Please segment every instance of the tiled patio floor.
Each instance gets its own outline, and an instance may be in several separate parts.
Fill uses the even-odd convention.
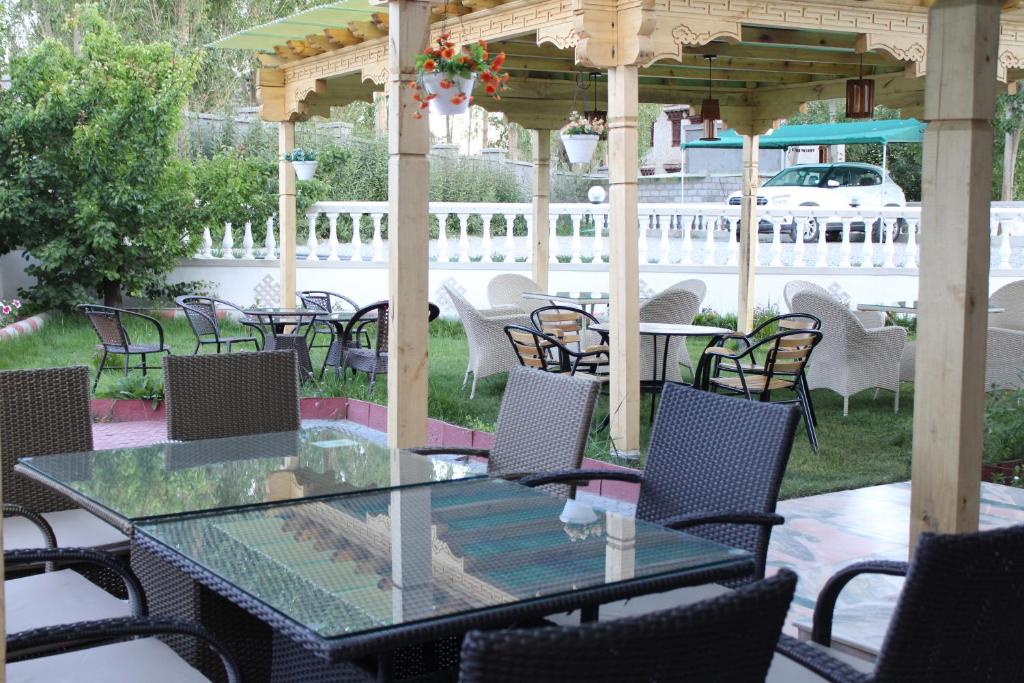
[[[795,634],[794,622],[805,622],[809,625],[815,599],[823,583],[837,570],[852,563],[870,559],[907,560],[910,484],[903,482],[788,500],[780,503],[779,511],[786,519],[785,525],[774,530],[768,557],[768,569],[787,567],[797,572],[800,578],[786,630]],[[902,584],[902,578],[865,575],[853,580],[843,592],[837,605],[834,637],[837,642],[861,651],[877,651]],[[97,449],[150,444],[166,439],[165,423],[161,421],[101,423],[94,425],[94,441]],[[1024,522],[1024,490],[983,483],[981,519],[982,529]],[[634,507],[631,503],[582,493],[579,498],[597,507],[632,513]],[[355,430],[367,438],[384,443],[385,434],[346,420],[345,428]],[[303,420],[303,426],[314,426],[328,422],[323,420]]]

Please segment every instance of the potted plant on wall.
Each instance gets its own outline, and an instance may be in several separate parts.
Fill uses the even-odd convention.
[[[284,155],[284,160],[291,162],[298,180],[307,181],[313,179],[317,166],[316,154],[313,151],[297,148]]]
[[[500,93],[508,88],[508,73],[500,73],[506,57],[503,52],[492,57],[484,40],[457,48],[456,44],[450,41],[450,34],[445,33],[436,40],[434,46],[426,50],[417,57],[418,78],[409,83],[413,99],[419,103],[419,110],[429,108],[432,113],[448,116],[466,112],[473,99],[472,92],[477,80],[481,82],[487,95],[500,99]],[[415,111],[413,117],[422,118],[421,111]]]
[[[591,160],[599,140],[603,138],[606,130],[604,121],[597,118],[589,118],[574,111],[569,115],[569,120],[561,129],[561,139],[570,163],[587,163]]]

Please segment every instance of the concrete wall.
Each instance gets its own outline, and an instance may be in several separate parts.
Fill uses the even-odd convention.
[[[729,194],[741,190],[741,176],[737,173],[689,173],[682,179],[678,173],[642,177],[638,179],[639,202],[644,203],[679,203],[683,200],[687,203],[724,203]],[[760,173],[762,182],[772,177],[774,173]]]
[[[7,301],[18,296],[18,288],[27,288],[34,283],[34,278],[29,277],[25,272],[25,268],[29,263],[21,250],[16,250],[7,254],[0,256],[0,300]]]

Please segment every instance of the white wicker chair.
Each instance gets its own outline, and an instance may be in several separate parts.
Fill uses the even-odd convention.
[[[841,303],[831,296],[805,290],[794,293],[792,300],[793,310],[813,315],[821,320],[823,337],[816,349],[806,374],[809,389],[825,388],[843,396],[843,415],[848,415],[849,397],[867,389],[883,389],[895,392],[894,411],[899,409],[900,369],[907,333],[904,328],[896,326],[868,329]]]
[[[1002,389],[1020,389],[1024,388],[1024,331],[1012,329],[989,327],[987,337],[985,379],[986,392]],[[900,367],[900,376],[902,382],[915,382],[916,342],[908,342],[904,350]]]
[[[542,300],[526,299],[521,296],[525,293],[542,291],[538,284],[530,278],[520,274],[503,274],[492,278],[487,287],[487,294],[490,305],[495,309],[502,308],[509,308],[524,312],[529,315],[538,308],[549,304]]]
[[[700,309],[700,305],[706,293],[706,287],[703,281],[692,279],[679,282],[656,294],[643,303],[640,308],[639,317],[640,322],[653,322],[675,324],[690,324]],[[644,380],[661,377],[661,350],[655,355],[654,338],[642,335],[640,350],[640,377]],[[680,363],[692,371],[693,367],[683,337],[672,337],[669,342],[667,359],[675,359],[675,370],[666,372],[666,380],[681,380],[681,374],[677,368]]]
[[[989,302],[990,306],[1003,308],[1005,312],[989,314],[988,324],[990,328],[999,328],[1013,330],[1024,331],[1024,280],[1020,280],[1004,286],[990,295]]]
[[[795,280],[787,283],[784,288],[784,298],[790,313],[801,313],[793,308],[792,297],[797,293],[803,291],[809,291],[836,299],[826,288],[808,281]],[[850,311],[866,329],[884,328],[886,321],[885,313],[880,311]]]
[[[468,381],[469,373],[473,374],[470,399],[474,398],[477,380],[491,375],[505,372],[512,367],[519,365],[519,361],[504,331],[506,325],[532,326],[529,315],[508,308],[488,309],[481,310],[474,307],[469,301],[446,285],[446,291],[461,319],[468,339],[469,359],[463,385],[463,389]]]

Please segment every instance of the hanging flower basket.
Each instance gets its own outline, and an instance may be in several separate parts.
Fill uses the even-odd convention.
[[[483,86],[485,94],[500,100],[500,92],[507,89],[508,73],[500,73],[505,60],[504,52],[493,57],[489,54],[486,42],[482,40],[459,49],[450,39],[450,34],[445,33],[435,41],[435,45],[417,57],[418,79],[407,83],[412,92],[412,99],[418,103],[418,108],[413,114],[413,118],[422,118],[422,110],[429,108],[432,113],[448,116],[464,113],[473,101],[472,91],[478,80]]]
[[[291,152],[284,155],[284,160],[291,162],[298,180],[305,181],[313,179],[317,166],[316,156],[314,152],[296,148]]]
[[[605,134],[605,122],[599,119],[585,117],[574,111],[570,115],[569,121],[561,130],[561,139],[569,160],[571,164],[587,163],[591,161],[598,143]]]

